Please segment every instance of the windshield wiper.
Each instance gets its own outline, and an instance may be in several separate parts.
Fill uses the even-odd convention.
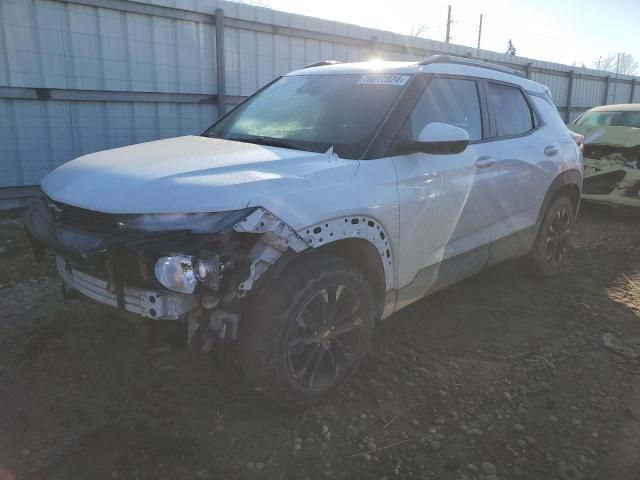
[[[208,137],[254,144],[268,146],[321,153],[331,146],[327,144],[320,144],[316,147],[302,142],[290,142],[285,140],[262,136],[226,136],[223,134],[212,132],[206,132],[202,135]]]
[[[301,149],[300,145],[289,142],[282,140],[273,138],[261,136],[254,137],[226,137],[227,140],[237,141],[262,145],[276,147],[292,149],[301,150],[306,150],[302,148]]]

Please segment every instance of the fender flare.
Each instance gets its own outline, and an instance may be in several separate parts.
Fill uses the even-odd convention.
[[[394,288],[395,282],[394,258],[389,235],[383,225],[376,219],[367,215],[354,214],[334,218],[317,223],[301,229],[296,232],[299,236],[307,242],[311,248],[318,248],[342,240],[356,238],[365,240],[372,244],[379,253],[384,271],[385,281],[385,287],[387,291]]]
[[[247,217],[234,226],[235,232],[259,234],[259,239],[248,254],[250,260],[249,275],[239,286],[238,297],[244,297],[253,287],[256,281],[285,254],[298,254],[343,240],[356,238],[366,240],[375,247],[380,256],[385,278],[385,290],[393,289],[395,284],[394,269],[394,260],[388,232],[378,220],[366,215],[351,215],[338,217],[320,222],[295,231],[285,222],[260,206]]]
[[[575,186],[578,192],[578,201],[577,206],[579,205],[580,195],[582,188],[583,177],[582,172],[577,169],[572,169],[561,172],[552,182],[544,198],[537,218],[535,228],[536,236],[543,218],[551,202],[561,190],[568,186]],[[575,213],[577,216],[577,207]]]

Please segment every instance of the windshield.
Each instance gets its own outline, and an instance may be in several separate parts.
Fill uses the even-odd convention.
[[[219,138],[320,152],[326,152],[331,146],[340,157],[356,159],[361,157],[376,131],[408,82],[410,75],[344,75],[300,75],[284,77],[246,101],[206,131],[204,135]]]
[[[640,128],[640,111],[602,111],[598,112],[588,112],[576,120],[576,125],[579,125],[587,127],[606,126],[620,126]]]

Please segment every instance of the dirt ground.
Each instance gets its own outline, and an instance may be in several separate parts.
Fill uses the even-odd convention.
[[[243,382],[239,371],[181,349],[154,349],[148,344],[145,325],[131,316],[85,300],[63,304],[51,262],[35,265],[16,219],[0,218],[0,467],[0,479],[154,479],[405,479],[640,479],[640,214],[621,215],[616,211],[584,208],[577,223],[568,269],[558,277],[542,283],[524,276],[517,262],[508,262],[407,308],[377,328],[371,355],[351,382],[334,400],[299,414],[277,410]]]

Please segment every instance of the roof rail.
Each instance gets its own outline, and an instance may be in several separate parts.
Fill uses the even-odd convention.
[[[459,64],[473,66],[497,71],[522,77],[526,77],[523,73],[517,70],[492,63],[482,60],[459,56],[447,55],[433,55],[417,63],[420,65],[427,65],[435,63],[446,63]]]
[[[325,60],[303,66],[302,69],[306,69],[309,68],[322,66],[339,64],[344,62],[342,62],[334,60]]]

